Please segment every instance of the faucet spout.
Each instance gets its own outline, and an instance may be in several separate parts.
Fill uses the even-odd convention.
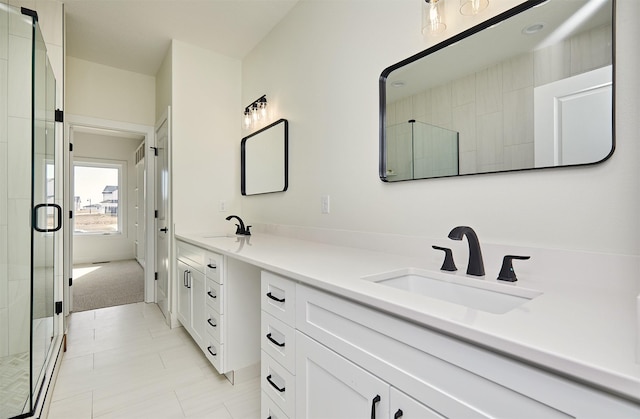
[[[469,275],[480,276],[484,276],[485,274],[482,254],[479,241],[476,233],[471,227],[465,226],[458,226],[451,230],[448,236],[450,239],[457,240],[462,240],[463,236],[467,237],[469,249],[469,259],[466,273]]]
[[[239,216],[235,215],[231,215],[227,217],[226,216],[226,220],[230,220],[234,218],[240,223],[236,224],[237,228],[235,234],[241,235],[245,235],[247,234],[247,230],[245,229],[245,225],[241,218]]]

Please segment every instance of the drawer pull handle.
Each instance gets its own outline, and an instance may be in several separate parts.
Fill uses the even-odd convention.
[[[210,262],[207,266],[212,269],[216,269],[218,267],[215,264],[211,263]]]
[[[213,292],[209,291],[207,293],[209,296],[210,297],[214,299],[215,299],[218,297],[215,295],[211,293]]]
[[[266,338],[272,342],[274,344],[280,347],[285,347],[285,342],[279,343],[281,342],[279,342],[273,338],[271,333],[268,333],[266,336]]]
[[[285,392],[285,387],[280,388],[280,387],[276,386],[278,385],[274,383],[271,378],[273,376],[269,375],[266,378],[270,385],[276,389],[277,391],[281,392]]]
[[[394,419],[399,419],[399,418],[403,417],[403,411],[400,409],[398,409],[394,415]]]
[[[375,409],[376,409],[376,405],[381,399],[380,395],[376,395],[372,400],[371,413],[371,419],[375,419],[376,418],[376,414]]]
[[[212,346],[208,346],[207,349],[209,353],[213,356],[217,356],[217,353],[214,353],[212,350]]]
[[[285,298],[283,298],[281,299],[274,296],[273,296],[271,292],[270,292],[266,294],[267,296],[268,297],[273,300],[281,303],[285,302]]]
[[[208,322],[210,326],[215,327],[217,327],[217,324],[213,322],[211,318],[210,318],[206,321]]]

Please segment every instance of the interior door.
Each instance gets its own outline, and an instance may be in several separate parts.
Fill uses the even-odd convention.
[[[156,302],[164,315],[168,320],[169,302],[169,248],[170,244],[169,223],[169,178],[168,155],[169,133],[169,119],[168,115],[160,124],[156,130],[156,146],[155,150],[156,162],[155,168],[156,204],[155,208],[157,212],[156,223],[156,270],[157,274],[156,289]]]
[[[613,104],[612,66],[607,66],[538,87],[534,90],[534,127],[535,167],[542,167],[599,162],[607,157],[612,149],[613,134],[612,130]]]

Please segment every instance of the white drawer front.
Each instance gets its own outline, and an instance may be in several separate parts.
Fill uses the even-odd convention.
[[[206,292],[205,299],[206,297],[207,305],[217,311],[218,313],[223,314],[223,301],[222,303],[223,295],[223,286],[212,280],[207,279]]]
[[[226,373],[223,369],[224,345],[222,345],[208,334],[205,334],[205,344],[203,348],[205,354],[207,358],[213,365],[219,373]]]
[[[213,280],[219,284],[222,284],[224,275],[222,275],[223,269],[223,256],[210,252],[205,253],[205,261],[204,259],[206,277]]]
[[[281,277],[266,271],[262,271],[261,276],[261,308],[265,311],[292,327],[295,327],[295,282],[291,280]]]
[[[224,316],[220,315],[217,311],[210,306],[207,306],[206,311],[205,328],[206,332],[218,342],[224,343],[222,338],[223,334],[224,320]]]
[[[261,348],[275,360],[287,369],[291,373],[295,375],[295,329],[267,313],[263,311],[261,318]]]
[[[294,417],[295,407],[295,377],[263,351],[261,352],[261,388],[288,417]]]
[[[267,394],[266,392],[262,391],[261,394],[261,418],[280,419],[288,419],[290,418],[286,415],[284,413]]]
[[[180,241],[176,241],[177,251],[177,255],[178,259],[182,259],[186,263],[203,273],[204,273],[204,260],[205,250],[196,246]]]

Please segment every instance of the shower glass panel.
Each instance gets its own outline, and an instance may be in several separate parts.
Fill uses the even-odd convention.
[[[60,227],[61,208],[54,204],[55,142],[55,81],[35,12],[0,3],[0,111],[0,199],[0,419],[28,416],[32,414],[41,392],[48,363],[52,358],[53,342],[59,332],[54,321],[54,263],[56,232]]]
[[[415,120],[409,120],[408,122],[387,126],[387,159],[386,164],[388,181],[395,181],[459,175],[459,136],[457,132]]]

